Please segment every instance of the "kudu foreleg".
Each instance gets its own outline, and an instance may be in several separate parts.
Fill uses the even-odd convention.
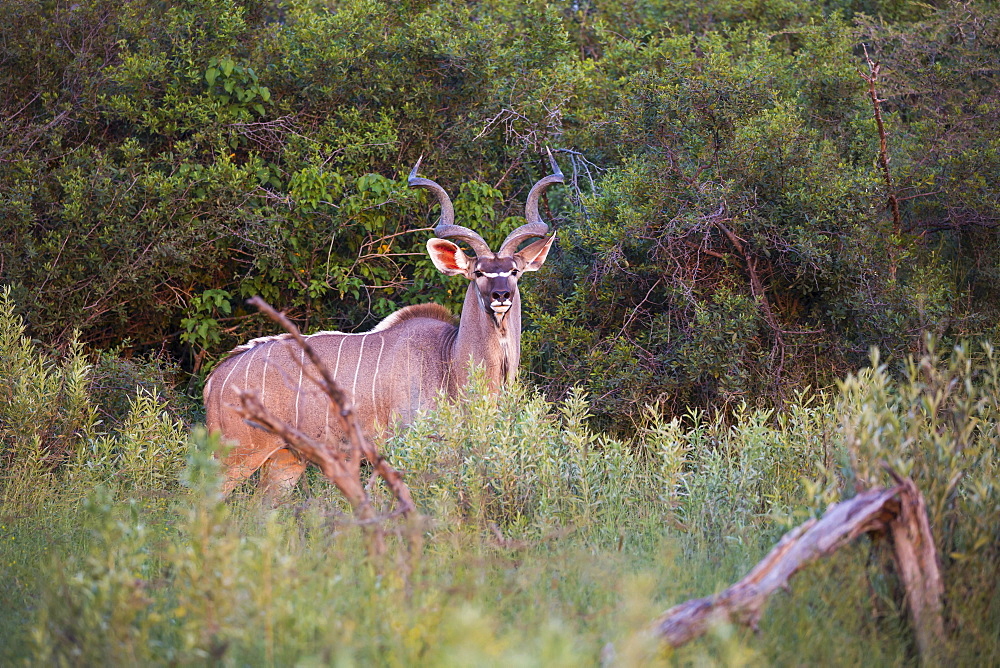
[[[290,494],[305,471],[308,463],[287,448],[281,448],[265,461],[260,470],[260,480],[259,487],[266,503],[275,505]]]
[[[257,471],[261,470],[261,479],[259,488],[263,489],[267,481],[273,477],[270,473],[272,458],[279,458],[279,470],[287,467],[289,463],[280,453],[285,451],[294,459],[298,459],[284,447],[284,443],[270,434],[260,432],[251,439],[249,445],[236,445],[227,453],[222,462],[223,478],[220,490],[221,498],[226,498]],[[260,438],[271,441],[270,445],[258,443]],[[285,474],[278,474],[280,478],[286,479],[290,476]],[[273,494],[269,495],[265,494],[265,498],[274,498]],[[302,463],[300,467],[304,470],[306,464]],[[298,480],[297,476],[292,484]]]

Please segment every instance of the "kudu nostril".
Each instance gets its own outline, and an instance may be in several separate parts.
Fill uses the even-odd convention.
[[[493,300],[494,301],[501,302],[510,301],[510,291],[493,291],[491,295]]]

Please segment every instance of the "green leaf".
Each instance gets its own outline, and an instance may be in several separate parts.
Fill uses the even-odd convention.
[[[219,70],[215,67],[211,67],[206,71],[205,78],[209,86],[213,86],[219,74]]]

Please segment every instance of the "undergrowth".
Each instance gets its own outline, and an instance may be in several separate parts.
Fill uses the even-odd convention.
[[[107,425],[87,383],[93,364],[79,345],[57,358],[28,340],[6,297],[0,300],[0,344],[3,477],[0,490],[0,663],[145,665],[149,664],[634,665],[655,662],[742,665],[833,664],[898,665],[916,661],[901,593],[881,544],[864,539],[811,568],[768,606],[757,633],[726,625],[675,653],[664,649],[647,631],[658,614],[678,602],[720,591],[748,572],[787,527],[868,485],[883,484],[882,462],[913,477],[926,495],[946,581],[949,658],[960,665],[1000,661],[1000,599],[998,593],[997,405],[1000,395],[993,352],[959,348],[945,358],[931,353],[894,373],[880,363],[845,381],[835,397],[801,393],[780,412],[740,409],[728,423],[695,412],[668,422],[651,406],[631,436],[612,439],[587,425],[592,404],[581,391],[556,404],[520,385],[494,399],[475,381],[461,400],[444,405],[383,445],[392,464],[404,472],[423,517],[423,548],[409,551],[400,534],[390,533],[390,555],[378,563],[365,558],[364,536],[331,486],[315,483],[276,511],[263,511],[248,494],[218,503],[217,440],[176,420],[187,409],[155,392],[136,390],[126,416]],[[374,501],[386,512],[390,495],[376,488]]]

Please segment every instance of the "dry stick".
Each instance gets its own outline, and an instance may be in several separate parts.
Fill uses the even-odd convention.
[[[319,466],[326,477],[332,481],[347,498],[359,519],[366,523],[374,520],[374,512],[358,476],[360,458],[355,450],[351,452],[354,457],[347,457],[327,443],[314,440],[299,430],[286,424],[269,413],[262,403],[256,391],[236,388],[236,392],[240,402],[239,413],[256,426],[281,437],[288,445],[305,458]]]
[[[733,621],[744,623],[755,629],[768,597],[779,589],[787,589],[790,577],[817,558],[831,553],[843,544],[861,534],[885,526],[880,518],[887,502],[895,497],[897,489],[873,490],[831,507],[820,520],[812,519],[787,533],[771,551],[747,576],[718,595],[687,601],[668,610],[655,624],[655,631],[671,646],[678,647],[702,635],[711,627],[720,622]]]
[[[676,648],[702,635],[715,624],[728,621],[746,624],[755,629],[768,598],[779,589],[789,589],[789,578],[810,563],[829,554],[862,534],[889,529],[893,538],[895,559],[901,571],[921,657],[931,660],[944,637],[941,610],[941,580],[922,497],[912,482],[893,474],[900,484],[890,489],[873,489],[830,507],[820,520],[812,519],[787,533],[771,551],[747,576],[718,595],[687,601],[668,610],[654,625],[653,632],[667,643]]]
[[[908,607],[920,655],[926,659],[933,658],[937,649],[942,648],[945,638],[942,612],[943,586],[938,558],[930,528],[924,499],[911,479],[901,477],[889,467],[884,467],[902,490],[900,496],[900,509],[897,516],[889,525],[894,551],[894,559],[906,593]]]
[[[298,430],[273,417],[262,404],[256,392],[235,388],[240,401],[239,414],[254,425],[281,437],[287,445],[307,459],[317,464],[323,473],[347,498],[359,523],[369,536],[369,552],[371,556],[381,556],[386,550],[382,529],[368,495],[360,481],[360,459],[358,451],[354,448],[349,459],[325,442],[317,442]]]
[[[259,309],[284,328],[293,336],[321,377],[313,378],[335,406],[343,428],[348,437],[352,449],[369,461],[378,475],[383,478],[391,491],[400,504],[402,514],[409,514],[415,507],[408,488],[402,479],[402,475],[391,466],[365,436],[354,414],[352,404],[346,393],[336,383],[326,366],[296,327],[284,314],[278,312],[260,297],[253,297],[247,302]]]
[[[714,219],[714,223],[725,235],[730,242],[742,256],[750,278],[752,294],[759,302],[762,313],[766,321],[771,328],[775,337],[775,347],[780,356],[779,363],[774,375],[776,383],[781,376],[785,359],[785,345],[783,337],[783,330],[770,306],[770,304],[756,268],[756,261],[746,249],[741,239],[720,220]],[[772,353],[772,361],[775,354]]]
[[[899,201],[893,186],[889,165],[890,159],[887,146],[887,135],[883,121],[880,104],[886,100],[878,98],[876,86],[881,66],[879,61],[872,61],[865,47],[865,55],[869,70],[869,75],[861,74],[862,78],[868,83],[868,92],[873,105],[874,114],[880,139],[880,146],[879,161],[887,188],[889,205],[892,213],[894,228],[898,233],[901,229],[901,218],[899,208]]]
[[[351,505],[357,519],[369,536],[369,553],[374,557],[385,553],[384,534],[367,492],[360,479],[360,462],[363,456],[373,465],[377,474],[383,478],[399,503],[399,512],[407,516],[415,507],[408,489],[400,473],[391,467],[364,435],[346,395],[335,382],[324,364],[293,323],[257,296],[248,301],[280,324],[293,336],[320,375],[305,374],[321,388],[335,407],[350,444],[349,456],[329,443],[315,440],[298,430],[273,417],[262,404],[256,392],[236,389],[241,405],[238,412],[247,420],[264,429],[281,437],[290,448],[318,465],[324,474],[345,496]]]

